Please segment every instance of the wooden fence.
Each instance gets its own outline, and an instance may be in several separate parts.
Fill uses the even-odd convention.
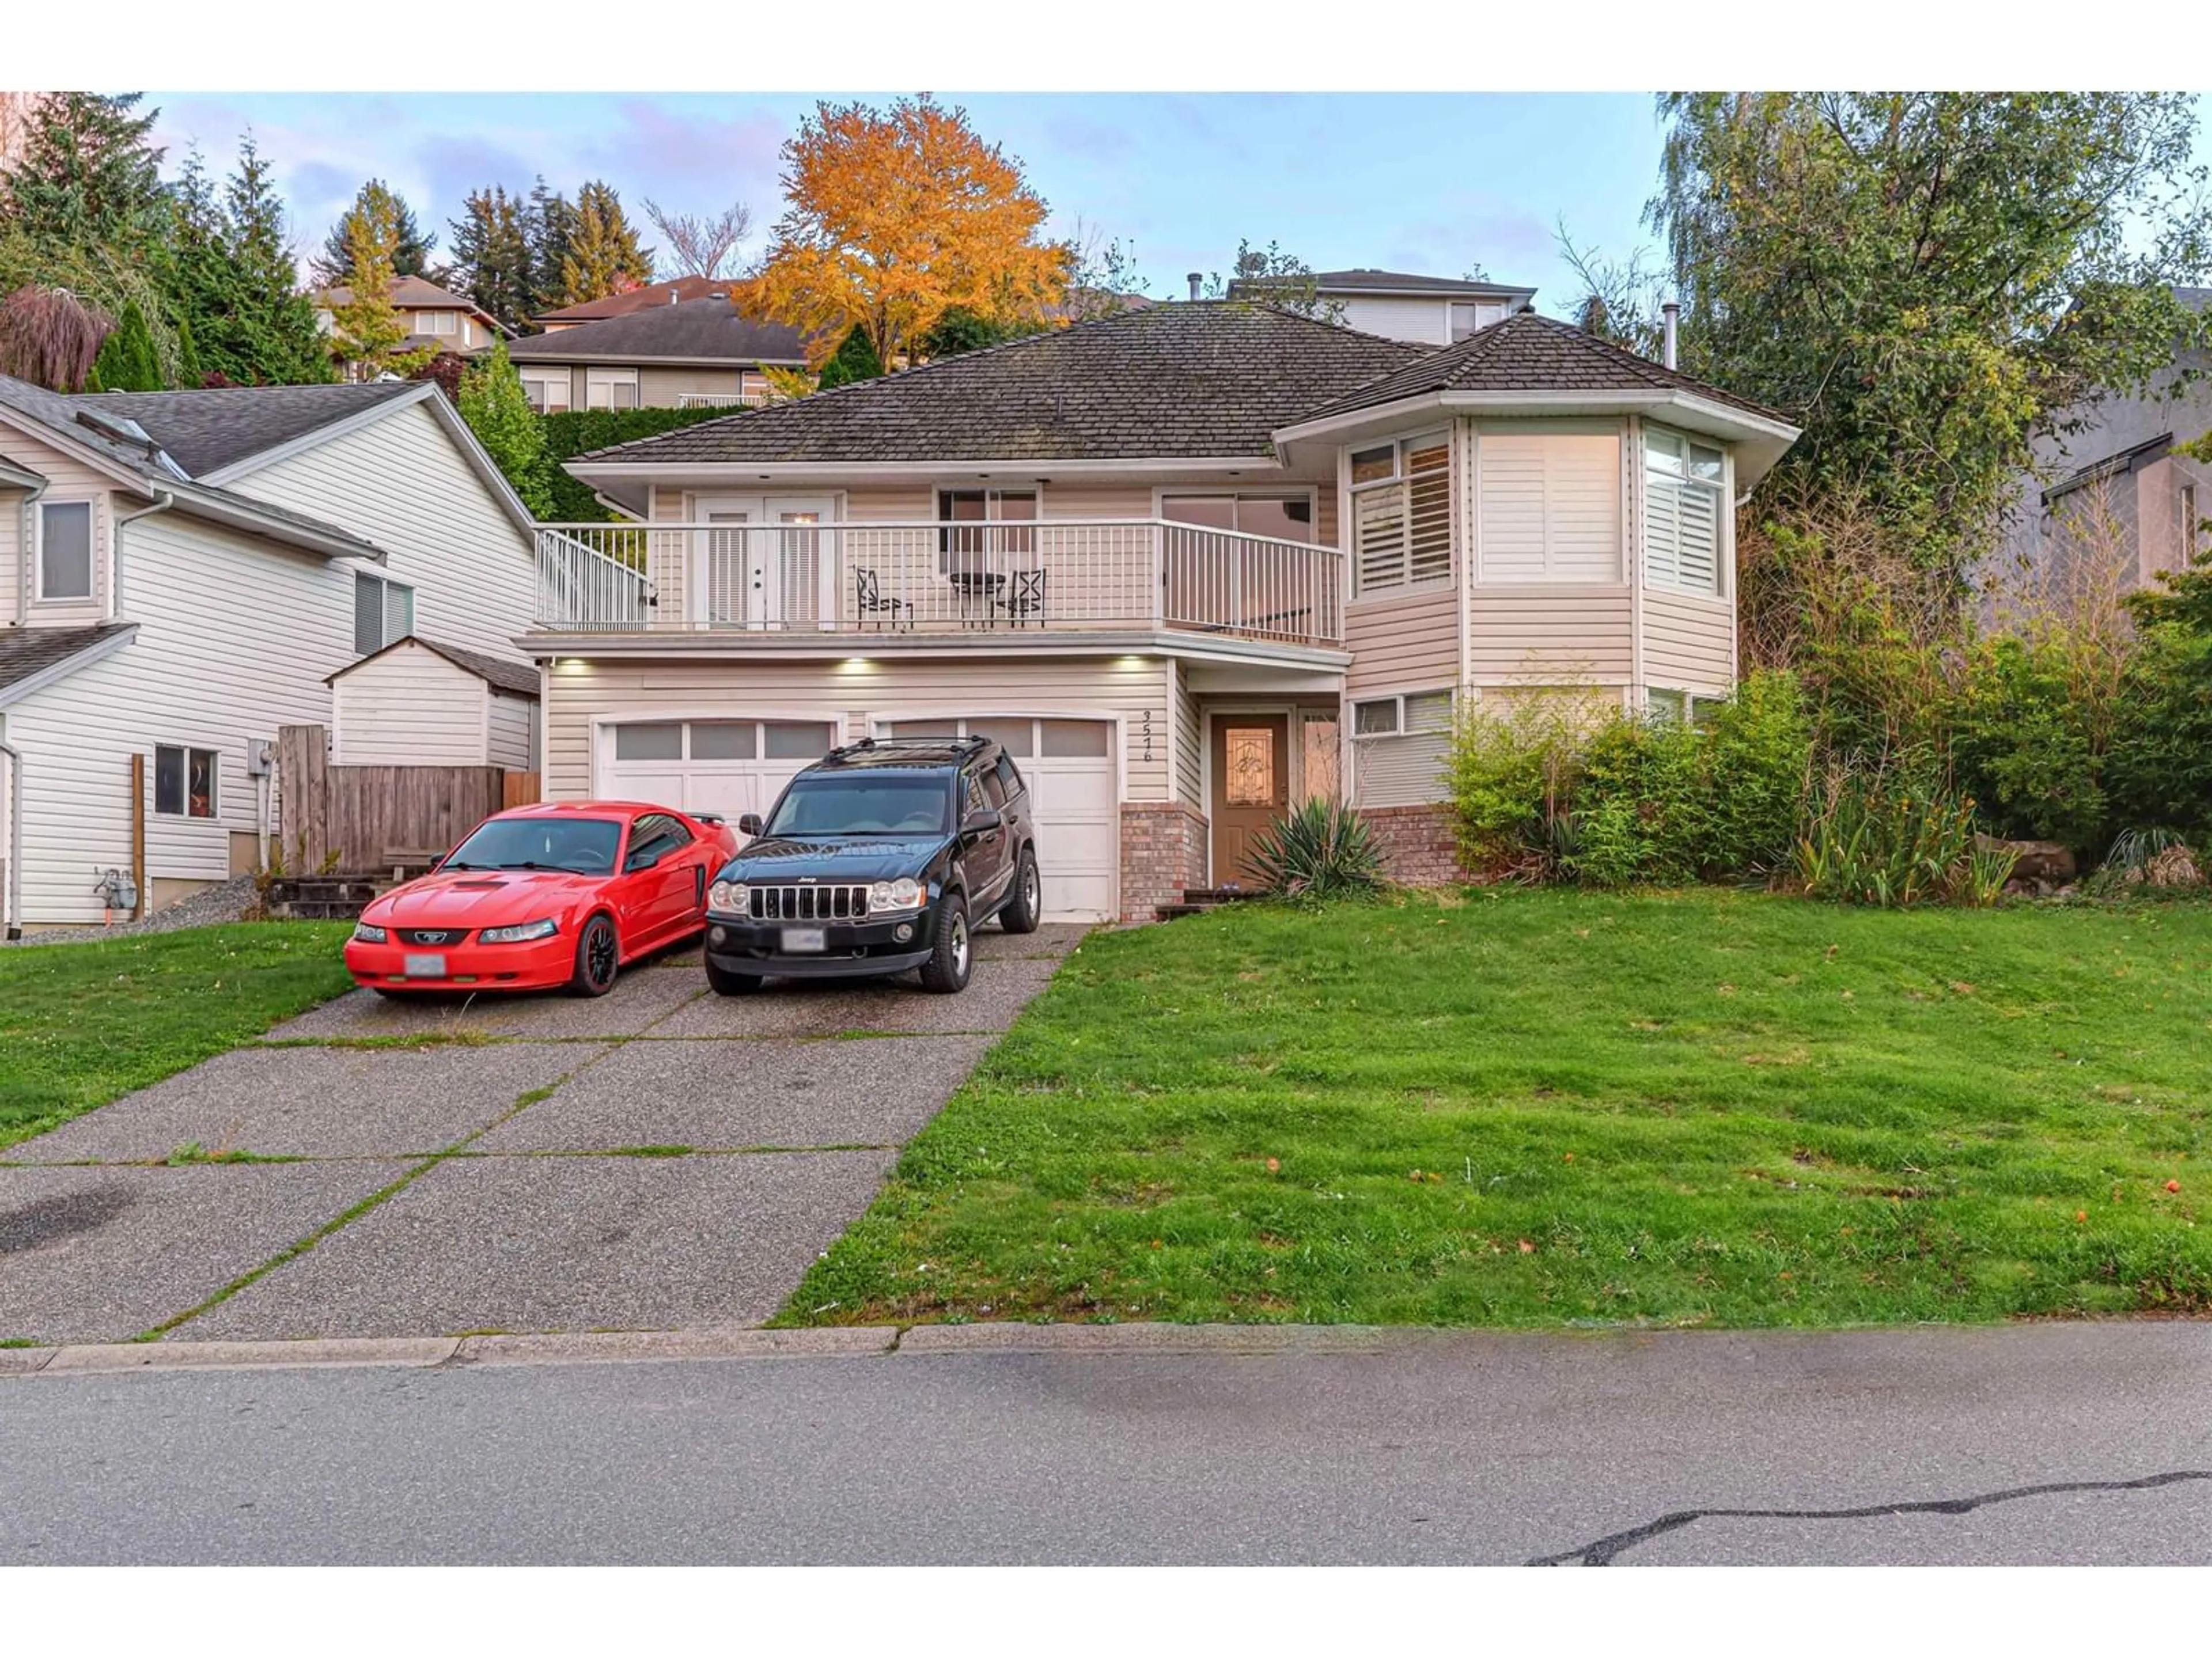
[[[384,868],[395,851],[448,850],[484,818],[507,807],[538,799],[537,775],[488,766],[332,765],[325,727],[304,726],[280,727],[277,760],[283,860],[289,868],[301,874],[319,870],[335,855],[337,870],[362,872]]]

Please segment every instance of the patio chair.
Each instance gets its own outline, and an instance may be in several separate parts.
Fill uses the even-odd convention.
[[[1043,626],[1047,573],[1042,568],[1010,572],[1010,582],[1004,596],[993,598],[993,611],[1003,611],[1014,627],[1026,626],[1029,618],[1035,616],[1040,626]]]
[[[903,611],[908,631],[913,628],[914,607],[911,601],[894,596],[887,597],[883,593],[878,574],[873,568],[860,568],[854,571],[856,584],[856,611],[860,622],[864,625],[872,617],[881,630],[886,612],[894,629],[899,625],[900,615]]]

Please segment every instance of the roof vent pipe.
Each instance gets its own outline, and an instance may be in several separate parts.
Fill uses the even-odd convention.
[[[1677,368],[1679,301],[1670,299],[1662,303],[1663,329],[1663,365],[1670,370]]]
[[[1187,280],[1188,289],[1188,299],[1192,301],[1200,301],[1202,279],[1202,273],[1195,271],[1187,273]]]

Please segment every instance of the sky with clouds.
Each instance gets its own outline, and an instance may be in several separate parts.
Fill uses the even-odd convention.
[[[1575,289],[1558,251],[1557,228],[1616,257],[1651,240],[1639,217],[1656,177],[1660,136],[1650,97],[1632,94],[940,94],[967,107],[976,129],[1019,157],[1053,210],[1055,234],[1082,226],[1132,246],[1151,293],[1181,294],[1184,272],[1225,270],[1241,237],[1279,244],[1319,270],[1364,264],[1455,276],[1479,265],[1495,279],[1539,287],[1539,307],[1563,311]],[[380,175],[407,198],[425,225],[442,227],[472,187],[498,183],[526,190],[538,174],[570,194],[584,179],[605,178],[639,214],[647,196],[675,210],[715,210],[734,198],[752,207],[757,244],[780,208],[777,150],[815,100],[793,94],[223,94],[150,92],[172,164],[196,143],[216,173],[227,171],[240,134],[249,128],[276,167],[302,252],[313,248],[365,178]]]

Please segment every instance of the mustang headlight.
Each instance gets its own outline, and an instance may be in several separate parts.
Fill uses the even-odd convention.
[[[748,891],[744,884],[717,879],[709,890],[709,908],[716,912],[744,915],[748,910]]]
[[[557,922],[550,918],[543,918],[523,924],[485,929],[479,937],[482,943],[493,944],[523,942],[554,936],[558,931]]]
[[[869,890],[869,908],[872,913],[918,909],[925,903],[927,896],[926,888],[912,878],[900,878],[894,881],[873,883]]]
[[[357,922],[352,936],[356,941],[365,943],[383,944],[387,942],[387,932],[385,927],[363,922]]]

